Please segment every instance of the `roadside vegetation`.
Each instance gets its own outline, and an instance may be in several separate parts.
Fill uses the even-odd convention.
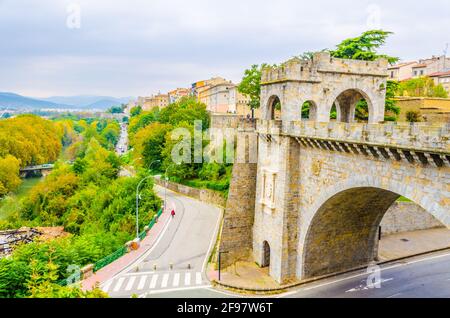
[[[46,226],[63,226],[68,235],[57,239],[44,241],[38,239],[31,243],[17,246],[10,257],[0,259],[0,297],[103,297],[108,296],[96,288],[93,292],[82,292],[79,288],[62,286],[59,282],[73,275],[75,271],[88,264],[93,263],[112,253],[128,241],[134,238],[135,228],[135,190],[141,176],[129,178],[119,178],[118,174],[121,168],[121,161],[113,150],[120,133],[120,125],[114,120],[75,120],[66,118],[45,122],[49,127],[55,126],[55,134],[59,139],[55,144],[55,149],[63,149],[68,161],[62,160],[55,162],[55,168],[48,176],[38,183],[8,211],[6,219],[0,220],[0,229],[15,229],[25,226],[29,227]],[[152,182],[148,181],[142,186],[139,218],[141,230],[149,222],[161,205],[160,200],[152,190]],[[56,160],[61,154],[54,152],[48,160]]]
[[[219,191],[226,195],[229,187],[232,165],[223,163],[209,162],[194,163],[194,121],[201,121],[203,134],[203,152],[207,153],[206,148],[209,144],[208,137],[206,132],[210,125],[210,115],[206,110],[206,106],[193,98],[183,98],[163,109],[156,108],[147,112],[138,107],[131,110],[132,115],[129,126],[130,144],[133,148],[134,161],[140,168],[165,174],[167,170],[167,176],[170,180],[198,188],[205,188]],[[179,128],[183,128],[190,132],[191,140],[191,153],[188,155],[192,161],[178,164],[173,163],[172,154],[175,146],[181,139],[172,139],[173,132]]]

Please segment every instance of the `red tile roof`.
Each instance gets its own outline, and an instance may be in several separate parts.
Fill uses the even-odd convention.
[[[412,64],[413,64],[417,63],[413,61],[411,62],[405,62],[393,65],[387,68],[390,69],[395,69],[405,66]]]
[[[437,77],[446,76],[450,76],[450,71],[445,71],[447,72],[439,72],[433,73],[427,76],[432,77]]]

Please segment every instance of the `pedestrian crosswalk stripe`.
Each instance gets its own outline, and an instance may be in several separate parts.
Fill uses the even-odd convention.
[[[164,275],[162,279],[161,286],[163,288],[167,287],[169,276],[171,274],[167,273],[165,274]]]
[[[104,292],[108,292],[109,289],[111,285],[112,281],[111,279],[110,281],[109,281],[104,285],[102,289]]]
[[[198,272],[196,274],[196,284],[199,285],[202,283],[202,279],[201,274],[202,273]]]
[[[149,288],[151,289],[155,288],[157,281],[158,278],[158,274],[154,274],[156,275],[152,276],[152,280],[151,281],[150,286]]]
[[[129,280],[127,285],[126,286],[125,290],[128,291],[132,289],[134,282],[135,282],[136,276],[132,276]]]
[[[142,276],[140,279],[137,289],[140,290],[142,290],[144,287],[146,282],[147,276]]]
[[[180,277],[180,273],[175,273],[173,280],[173,286],[175,287],[179,286]]]
[[[190,274],[189,272],[185,274],[185,282],[184,282],[186,286],[189,286],[191,282],[191,272]]]
[[[115,292],[119,291],[125,279],[126,278],[123,277],[119,278],[119,279],[113,290]]]

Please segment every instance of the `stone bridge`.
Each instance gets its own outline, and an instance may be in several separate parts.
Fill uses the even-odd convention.
[[[270,275],[281,283],[309,278],[352,269],[369,264],[377,258],[379,224],[387,210],[400,196],[404,196],[422,207],[444,225],[450,228],[450,125],[437,126],[424,124],[381,123],[384,116],[384,88],[386,84],[386,64],[384,60],[372,62],[332,59],[327,53],[315,54],[313,61],[295,61],[276,69],[263,71],[263,85],[261,99],[263,119],[258,122],[255,130],[243,129],[238,134],[257,140],[258,150],[257,163],[235,163],[222,232],[220,248],[225,266],[241,258],[251,257],[261,266],[269,266]],[[369,123],[357,123],[354,118],[355,103],[363,98],[369,106]],[[312,115],[307,121],[301,119],[301,104],[309,100],[313,106]],[[274,120],[274,103],[281,103],[281,120]],[[330,110],[334,103],[338,112],[337,121],[330,122]]]
[[[43,175],[44,176],[48,175],[54,167],[54,164],[41,164],[43,165],[28,166],[20,169],[20,175],[23,179],[31,174],[39,173]]]

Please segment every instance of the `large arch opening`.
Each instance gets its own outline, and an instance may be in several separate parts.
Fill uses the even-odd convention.
[[[363,91],[356,89],[347,89],[339,94],[333,102],[332,107],[330,111],[330,118],[335,119],[340,122],[346,122],[348,123],[356,121],[361,122],[368,122],[370,109],[371,109],[371,102],[368,96]]]
[[[303,248],[302,267],[303,274],[301,278],[309,278],[349,270],[361,266],[365,266],[378,259],[379,235],[380,225],[384,216],[391,206],[400,198],[399,194],[383,189],[371,187],[359,187],[342,191],[334,195],[321,205],[315,214],[308,228]],[[450,242],[450,231],[445,228],[449,236]]]
[[[275,95],[274,95],[269,98],[269,99],[267,107],[268,114],[268,118],[266,119],[272,120],[281,118],[281,101],[279,97]]]

